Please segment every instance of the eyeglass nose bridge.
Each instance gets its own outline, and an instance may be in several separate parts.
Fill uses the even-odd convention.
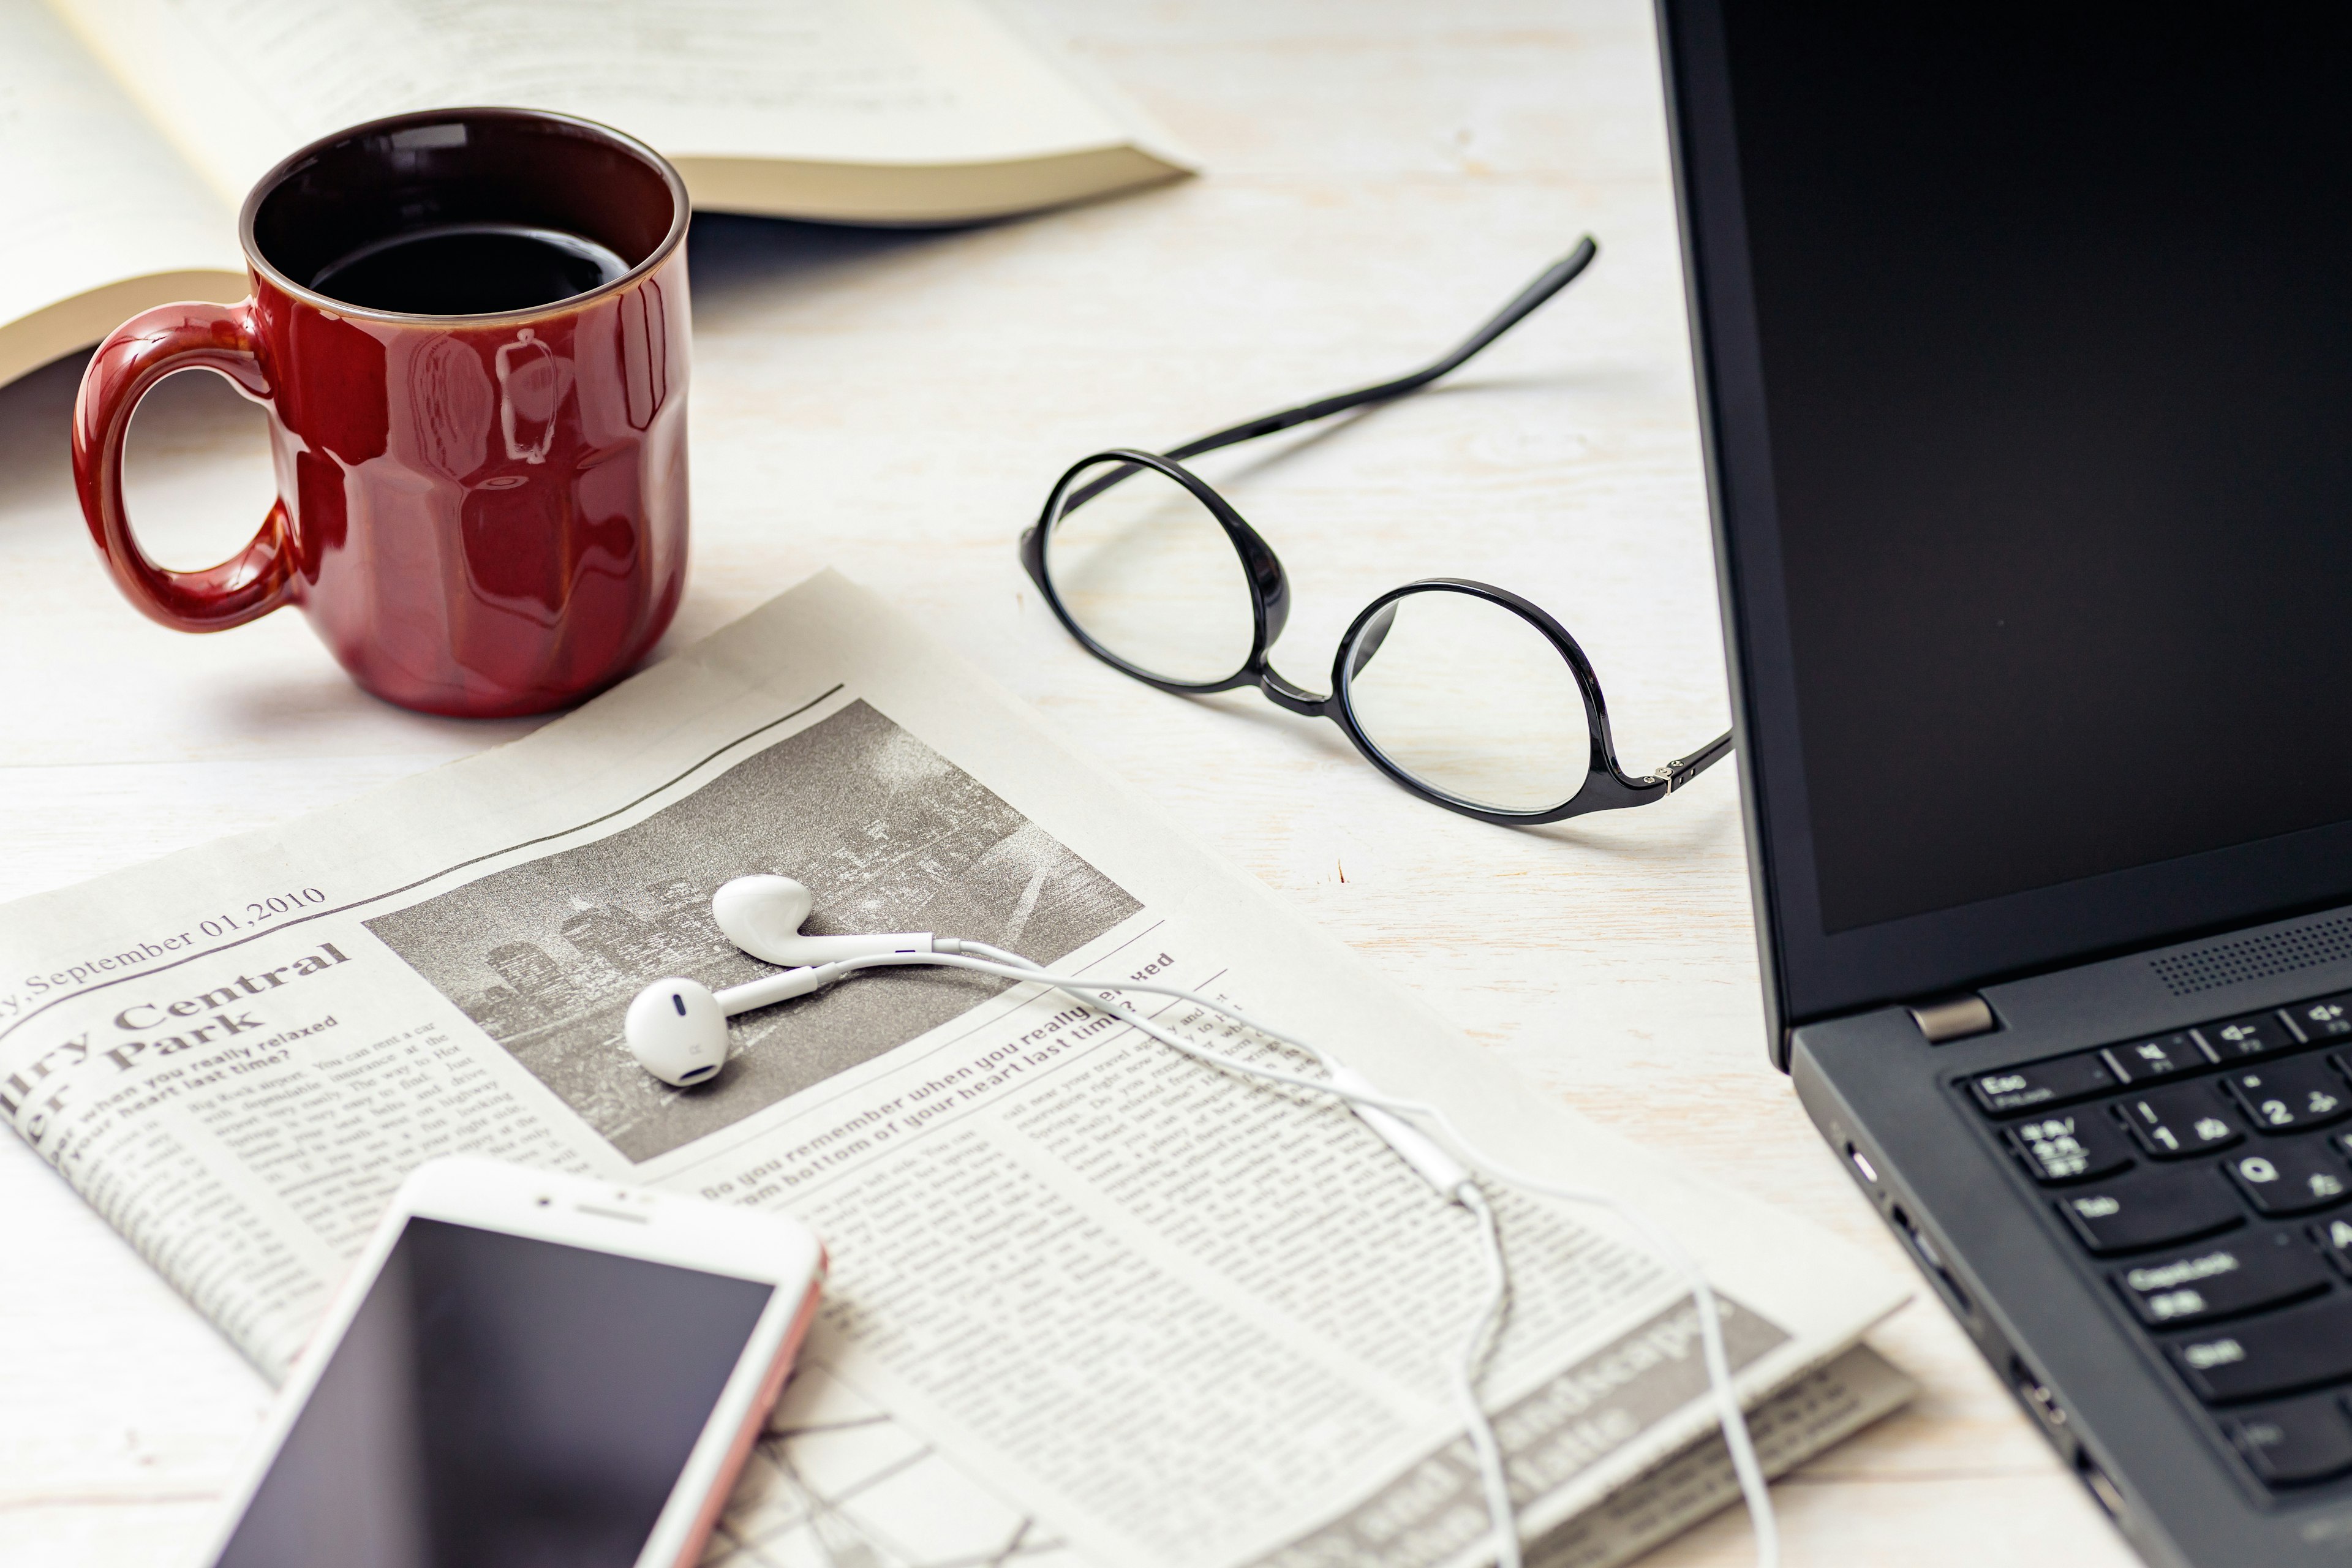
[[[1284,677],[1262,658],[1255,674],[1258,689],[1271,701],[1292,713],[1309,718],[1339,718],[1340,700],[1337,691],[1320,697],[1297,686]]]

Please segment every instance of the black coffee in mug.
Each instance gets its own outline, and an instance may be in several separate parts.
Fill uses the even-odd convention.
[[[422,315],[470,315],[530,309],[590,292],[625,275],[630,265],[610,248],[590,238],[558,229],[502,223],[438,224],[373,240],[326,264],[303,281],[317,292],[361,308]]]

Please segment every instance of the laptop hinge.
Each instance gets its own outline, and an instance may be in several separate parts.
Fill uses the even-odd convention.
[[[1939,1044],[1988,1032],[1997,1028],[1997,1020],[1988,1003],[1979,994],[1967,993],[1916,1003],[1907,1009],[1929,1044]]]

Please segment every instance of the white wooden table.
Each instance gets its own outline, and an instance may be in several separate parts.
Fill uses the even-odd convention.
[[[1571,625],[1601,671],[1629,763],[1663,762],[1724,727],[1726,702],[1654,47],[1644,0],[1049,0],[1042,23],[1195,147],[1208,177],[1092,207],[975,231],[875,235],[719,218],[697,225],[694,579],[671,641],[697,637],[828,563],[909,606],[1197,832],[1387,967],[1553,1095],[1903,1264],[1765,1058],[1738,806],[1728,766],[1660,806],[1530,832],[1491,828],[1410,800],[1355,757],[1332,726],[1294,719],[1247,695],[1192,703],[1150,693],[1083,656],[1054,626],[1016,567],[1012,542],[1064,462],[1108,444],[1165,445],[1257,411],[1403,369],[1449,343],[1588,230],[1604,247],[1588,276],[1454,384],[1321,434],[1210,464],[1286,559],[1297,597],[1284,668],[1315,686],[1349,617],[1379,590],[1426,574],[1485,577],[1525,591]],[[356,692],[293,612],[215,638],[163,632],[123,605],[94,561],[71,494],[65,433],[78,372],[62,364],[0,391],[0,898],[27,894],[316,806],[523,732],[401,713]],[[267,1396],[262,1382],[22,1144],[0,1139],[0,1563],[142,1568],[187,1553]],[[1923,1300],[1876,1339],[1926,1385],[1914,1407],[1824,1457],[1779,1489],[1792,1564],[2134,1562],[1938,1308]],[[134,435],[132,514],[170,564],[207,563],[244,539],[270,492],[259,413],[193,376],[152,398]],[[1735,1512],[1660,1552],[1659,1564],[1744,1563],[1748,1537]]]

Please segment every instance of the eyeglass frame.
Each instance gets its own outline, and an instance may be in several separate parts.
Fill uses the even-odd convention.
[[[1580,645],[1557,618],[1524,596],[1493,584],[1459,577],[1424,578],[1391,589],[1364,606],[1339,642],[1328,695],[1319,697],[1288,680],[1271,666],[1271,649],[1286,624],[1291,597],[1286,572],[1272,547],[1223,496],[1180,460],[1412,392],[1456,368],[1582,273],[1599,250],[1589,235],[1467,340],[1442,358],[1405,376],[1247,421],[1157,454],[1132,448],[1107,448],[1071,464],[1050,492],[1038,520],[1019,536],[1021,563],[1060,623],[1088,652],[1124,674],[1172,695],[1195,696],[1252,687],[1287,712],[1335,721],[1360,752],[1389,779],[1425,801],[1499,826],[1538,826],[1599,811],[1630,808],[1663,799],[1733,750],[1733,731],[1643,776],[1629,775],[1617,755],[1600,681]],[[1465,593],[1516,614],[1545,637],[1568,665],[1580,689],[1591,748],[1583,783],[1563,804],[1536,810],[1510,811],[1458,796],[1415,776],[1384,754],[1360,725],[1349,700],[1349,687],[1387,633],[1376,634],[1350,670],[1348,664],[1375,618],[1408,596],[1429,592]],[[1238,555],[1253,607],[1253,641],[1248,656],[1232,675],[1202,683],[1172,680],[1119,657],[1088,633],[1065,605],[1046,567],[1045,548],[1052,529],[1063,517],[1143,468],[1180,484],[1217,521]],[[1072,490],[1081,474],[1107,461],[1118,466]]]

